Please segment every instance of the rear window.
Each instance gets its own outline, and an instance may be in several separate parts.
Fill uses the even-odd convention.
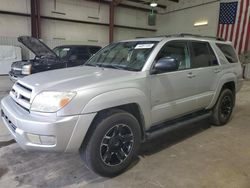
[[[231,45],[224,44],[220,44],[219,43],[215,44],[217,45],[220,50],[221,50],[228,61],[230,63],[237,63],[238,61],[237,55],[236,55],[235,51]]]

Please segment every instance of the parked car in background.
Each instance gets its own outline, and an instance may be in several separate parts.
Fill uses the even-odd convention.
[[[10,69],[11,69],[11,66],[14,61],[20,61],[22,59],[21,52],[21,48],[17,46],[13,46],[1,45],[0,48],[0,75],[6,75],[8,74]]]
[[[29,36],[22,36],[18,38],[19,43],[20,42],[35,54],[35,58],[30,60],[18,61],[14,62],[11,66],[11,69],[9,73],[11,80],[15,81],[18,79],[28,75],[44,71],[63,68],[70,67],[78,66],[83,64],[94,54],[102,48],[100,46],[80,45],[68,45],[55,47],[53,50],[51,49],[40,40]]]

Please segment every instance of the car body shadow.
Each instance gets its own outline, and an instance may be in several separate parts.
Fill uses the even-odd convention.
[[[211,127],[211,126],[208,121],[204,120],[199,122],[198,123],[190,124],[180,128],[178,128],[159,137],[148,141],[142,144],[139,154],[142,156],[144,156],[151,155],[160,151],[166,149],[171,146],[183,141],[186,139],[195,135],[206,130]]]
[[[16,143],[16,142],[13,138],[12,140],[6,141],[4,141],[0,142],[0,148],[10,145],[14,143]]]

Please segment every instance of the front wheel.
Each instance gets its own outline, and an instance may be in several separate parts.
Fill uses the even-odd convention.
[[[229,121],[233,111],[235,100],[235,98],[233,92],[229,89],[224,89],[221,93],[217,102],[213,110],[213,113],[211,119],[212,124],[219,126],[225,125]]]
[[[83,159],[88,167],[92,170],[98,174],[102,176],[109,177],[115,176],[123,172],[129,166],[132,161],[137,155],[141,140],[141,133],[139,124],[136,118],[132,115],[124,111],[120,110],[116,110],[105,116],[100,116],[94,124],[92,128],[94,128],[93,132],[86,144],[87,145],[80,150]]]

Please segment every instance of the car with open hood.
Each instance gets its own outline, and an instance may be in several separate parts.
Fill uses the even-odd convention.
[[[57,46],[52,50],[45,44],[41,40],[28,36],[22,36],[18,37],[18,41],[28,48],[31,51],[35,54],[35,58],[33,59],[21,61],[14,62],[11,67],[9,74],[11,80],[15,81],[18,79],[28,75],[44,71],[63,68],[78,66],[83,64],[94,54],[102,48],[100,46],[80,45],[71,45]]]

